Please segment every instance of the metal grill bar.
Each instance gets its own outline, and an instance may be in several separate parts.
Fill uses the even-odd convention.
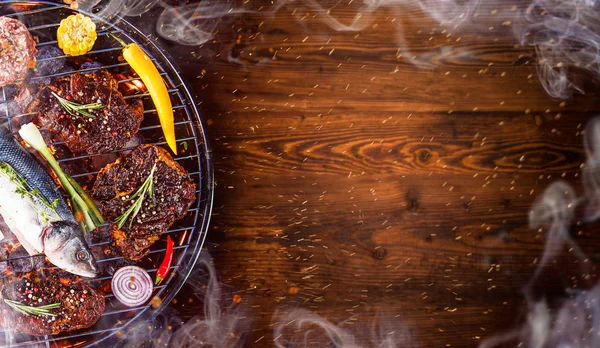
[[[127,100],[128,99],[132,99],[140,97],[145,97],[150,96],[149,93],[140,93],[142,94],[138,94],[126,96],[122,97]],[[171,94],[176,93],[179,91],[175,88],[170,88],[172,89],[168,89],[168,93]]]
[[[173,234],[193,229],[194,227],[195,226],[190,226],[188,227],[184,227],[180,228],[170,229],[164,232],[164,234]],[[24,256],[20,256],[10,257],[6,259],[0,260],[3,261],[15,261],[17,260],[30,258],[32,256],[26,255],[22,255]],[[107,245],[111,243],[111,241],[102,241],[104,242],[99,242],[90,244],[89,246],[91,247],[95,247],[105,245]],[[121,257],[119,258],[114,258],[110,260],[119,260],[124,259]],[[100,228],[108,226],[108,224],[104,224],[99,227]],[[6,276],[0,276],[0,279],[8,277]],[[42,254],[37,254],[33,256],[41,255],[40,256],[44,254]],[[167,249],[162,249],[163,252]],[[51,267],[47,269],[54,269]]]
[[[170,267],[170,275],[175,276],[175,270],[180,270],[182,266],[180,262],[192,251],[198,252],[201,238],[197,223],[203,215],[202,229],[206,228],[208,221],[207,215],[212,201],[212,191],[208,192],[208,196],[201,199],[202,190],[207,184],[205,176],[210,180],[212,172],[202,165],[210,161],[202,131],[196,128],[198,117],[195,107],[191,102],[193,98],[179,77],[176,70],[162,53],[154,48],[155,54],[162,59],[156,59],[151,52],[147,52],[158,68],[167,83],[171,97],[174,102],[173,110],[180,116],[184,116],[184,120],[178,119],[175,128],[188,136],[178,136],[177,142],[193,142],[190,146],[188,154],[174,158],[193,176],[198,178],[197,203],[188,210],[185,226],[174,225],[164,234],[181,234],[181,238],[185,237],[185,242],[173,248],[179,255],[178,261]],[[107,310],[101,317],[116,316],[126,316],[114,328],[79,330],[78,332],[54,337],[50,336],[18,342],[14,347],[22,347],[44,343],[46,347],[54,346],[58,342],[89,336],[101,336],[101,341],[128,325],[152,307],[147,305],[134,308]],[[126,23],[125,27],[132,31],[127,33],[117,25],[95,18],[99,24],[98,41],[112,43],[106,47],[96,48],[87,54],[99,58],[106,54],[116,53],[122,48],[117,43],[106,39],[109,34],[117,35],[126,41],[148,40]],[[42,15],[46,18],[59,11],[68,13],[70,10],[65,6],[42,2],[24,2],[37,8],[6,14],[11,17],[17,17],[27,23],[28,16]],[[86,73],[101,69],[122,71],[129,70],[128,64],[123,62],[110,62],[101,66],[30,77],[30,81],[35,82],[45,79],[66,76],[77,72]],[[11,120],[34,115],[34,113],[10,114],[7,91],[2,87],[2,95],[5,115],[0,118],[8,121],[8,128],[13,132]],[[165,294],[167,303],[174,294],[167,292],[172,278],[168,277],[163,284],[154,288],[155,296],[159,297]],[[56,21],[47,23],[38,23],[28,27],[32,32],[53,30],[60,24]],[[93,154],[60,159],[59,163],[90,159],[100,154]],[[139,128],[140,133],[156,131],[161,125],[156,122]],[[148,256],[158,256],[165,252],[165,248],[156,246],[148,252]],[[64,54],[54,57],[42,58],[37,62],[49,62],[59,59],[69,59]],[[143,111],[146,118],[153,117],[157,122],[156,109],[147,109]],[[99,259],[99,264],[123,260],[121,256]],[[140,93],[124,97],[128,100],[149,97],[148,93]],[[128,76],[119,80],[119,84],[140,80],[140,77]],[[100,247],[110,244],[109,239],[91,243],[91,247]],[[85,280],[99,283],[109,281],[111,276],[104,276],[100,278]],[[56,40],[38,42],[37,47],[57,44]],[[78,173],[72,177],[82,177],[99,173],[94,172]],[[116,301],[111,293],[105,296],[107,304]],[[7,5],[18,2],[13,0],[0,2],[0,9]],[[29,256],[22,256],[0,261],[8,261],[29,258]],[[167,142],[154,140],[153,144],[164,146]],[[63,145],[64,141],[56,141],[52,145]],[[157,272],[155,267],[146,270],[150,273]],[[182,285],[183,279],[175,287],[175,292]],[[133,146],[112,153],[126,150],[132,150]],[[152,48],[152,42],[146,42]],[[0,334],[8,331],[0,330]],[[139,45],[146,50],[143,44]]]
[[[128,63],[116,63],[118,64],[106,65],[105,65],[101,67],[95,67],[84,69],[78,69],[80,70],[66,72],[51,74],[43,76],[36,76],[31,78],[31,81],[35,81],[40,80],[46,78],[51,78],[64,76],[68,76],[74,73],[79,72],[84,73],[88,72],[92,72],[99,69],[109,69],[119,67],[123,67],[128,66]]]
[[[118,83],[129,82],[137,80],[141,80],[140,79],[139,77],[134,77],[132,78],[120,80],[119,79]],[[165,76],[168,74],[165,72],[161,72],[160,74],[161,76]]]
[[[137,307],[131,308],[127,308],[109,311],[105,311],[101,316],[101,317],[105,317],[124,313],[128,313],[130,312],[148,308],[150,307],[150,305],[146,305],[144,306]],[[159,285],[159,286],[155,286],[155,289],[161,289],[166,287],[163,285]],[[10,330],[0,330],[0,334],[7,333],[5,332],[10,332]],[[107,298],[109,297],[113,297],[113,295],[109,295],[111,296],[106,296]],[[85,335],[90,333],[86,333],[82,335]],[[62,337],[63,339],[68,337]],[[72,337],[77,337],[75,336],[69,336]]]
[[[153,126],[149,126],[141,127],[139,129],[140,131],[144,131],[149,130],[162,128],[161,127],[160,125],[151,125]],[[193,122],[189,120],[186,121],[184,121],[174,122],[175,126],[183,125],[188,124]],[[49,144],[50,145],[62,145],[66,143],[63,141],[56,141]],[[174,110],[176,110],[184,107],[183,106],[179,107],[173,107]],[[114,152],[117,153],[120,151],[127,150],[127,148],[125,148]],[[150,112],[146,112],[144,113],[149,113],[156,110],[150,110]],[[95,155],[91,155],[89,156],[93,156]]]
[[[112,68],[128,66],[128,63],[117,63],[119,64],[105,65],[99,68],[97,67],[66,72],[53,74],[43,75],[33,77],[31,80],[34,81],[45,78],[50,78],[63,76],[67,76],[77,72],[85,73],[100,69],[108,69]],[[122,47],[111,47],[113,48],[99,49],[93,50],[87,53],[87,55],[92,55],[114,51],[118,51],[122,49]],[[40,59],[39,61],[52,61],[58,59],[63,59],[68,57],[65,55],[58,56]],[[119,34],[123,34],[123,32],[116,29],[115,31],[99,33],[97,37],[109,35],[109,33],[114,35]],[[160,75],[167,76],[166,72],[162,71]],[[57,41],[46,42],[52,44],[56,44]],[[156,58],[151,57],[151,60],[156,63]],[[41,43],[36,46],[43,46],[43,44]],[[140,79],[138,78],[131,78],[134,79]],[[122,80],[118,82],[124,82]]]
[[[86,73],[101,69],[105,69],[128,66],[128,63],[118,63],[120,64],[106,65],[99,67],[95,67],[60,73],[41,75],[34,76],[30,78],[31,81],[35,81],[47,78],[51,78],[71,75],[78,72],[82,73]],[[114,48],[99,49],[93,50],[87,53],[87,55],[92,55],[109,52],[122,50],[122,47],[112,47]],[[37,62],[50,62],[55,60],[68,58],[68,55],[59,55],[59,56],[37,59]],[[121,83],[139,80],[141,79],[138,77],[134,77],[130,78],[124,79],[116,81],[120,84]],[[99,33],[98,36],[108,35],[109,33],[114,34],[122,33],[122,31],[114,31],[110,32]],[[146,94],[140,94],[133,96],[127,96],[130,98],[137,96],[143,97],[148,96],[147,92]],[[159,74],[166,78],[167,73],[163,71]],[[177,89],[176,88],[169,90],[169,94],[177,91]],[[20,115],[13,115],[16,117],[26,115],[25,113]],[[8,99],[4,96],[2,101],[4,102]],[[54,44],[58,41],[45,42]],[[151,57],[151,60],[156,63],[156,59]],[[36,46],[41,46],[45,43],[40,43]],[[15,83],[23,82],[20,80]]]
[[[193,225],[188,227],[178,228],[164,232],[164,234],[175,233],[193,229],[194,227]],[[115,257],[98,260],[97,259],[97,263],[112,261],[119,261],[125,259],[121,256]],[[38,256],[36,255],[32,256],[22,256],[10,257],[1,261],[13,261],[21,259],[26,259],[31,257]],[[147,254],[152,254],[164,252],[166,251],[166,247],[162,249],[152,250]],[[89,245],[92,247],[99,246],[108,244],[112,243],[109,241],[102,242]],[[176,250],[183,249],[183,248],[188,246],[187,245],[180,245],[182,246],[177,246],[172,249]],[[196,212],[199,208],[190,208],[187,212]],[[6,278],[8,276],[4,275],[5,276],[0,276],[0,279]],[[56,267],[49,267],[46,269],[56,269]],[[108,226],[105,224],[99,227],[99,228],[103,226]],[[42,255],[44,254],[37,254]]]
[[[97,260],[97,263],[102,263],[112,261],[118,261],[123,259],[122,255],[118,257],[106,258],[101,260]],[[159,253],[163,253],[166,251],[166,247],[165,249],[152,250],[147,254],[149,255]],[[187,245],[183,245],[181,246],[177,246],[172,249],[176,250],[184,249],[188,246]]]
[[[60,340],[65,340],[92,335],[100,334],[108,332],[116,332],[122,329],[120,328],[111,328],[107,329],[99,330],[95,330],[88,332],[84,332],[61,337]],[[115,314],[132,312],[133,311],[141,311],[128,321],[132,322],[146,312],[150,307],[150,306],[137,307],[139,308],[123,310],[116,312]],[[39,344],[41,341],[28,341],[10,346],[13,347],[23,347],[30,346],[35,343]],[[56,339],[48,339],[42,342],[46,343],[48,347],[50,342],[56,342]]]
[[[68,162],[76,160],[80,160],[87,159],[91,157],[98,156],[102,154],[94,154],[92,155],[84,155],[68,158],[60,159],[56,161],[60,163]],[[179,157],[173,158],[177,161],[178,161],[191,158],[199,156],[197,155],[193,155],[189,156],[183,157]],[[126,147],[120,150],[111,152],[117,154],[121,151],[134,150],[135,146],[131,147]],[[195,137],[186,137],[188,138],[184,138],[178,139],[178,142],[182,142],[191,140],[195,140]],[[164,145],[167,143],[164,141],[162,142],[156,142],[153,144],[158,145]],[[106,153],[109,154],[111,153]]]
[[[27,28],[31,31],[34,31],[44,29],[56,27],[60,26],[59,25],[59,23],[54,23],[52,24],[41,25],[35,26],[31,26]]]
[[[65,7],[61,6],[49,6],[51,7],[47,7],[39,9],[22,11],[7,14],[4,16],[10,17],[14,17],[26,15],[37,14],[48,11],[57,10]]]
[[[32,116],[36,114],[35,112],[30,112],[32,113],[25,113],[16,115],[4,116],[0,117],[1,118],[16,118],[26,116]],[[150,109],[148,110],[144,110],[144,114],[155,113],[158,111],[155,109]],[[177,106],[173,106],[173,110],[176,110],[183,109],[186,107],[183,105],[175,105]],[[5,103],[5,99],[0,102]],[[193,122],[188,120],[183,122]],[[140,128],[140,130],[145,130],[144,128]],[[176,123],[175,125],[182,124],[180,123]],[[8,108],[6,112],[8,115]],[[8,107],[8,105],[5,106]],[[134,80],[136,79],[131,79]]]
[[[91,175],[95,175],[99,173],[96,171],[93,172],[90,172],[82,174],[76,174],[72,175],[73,178],[77,178],[86,176]],[[187,172],[191,175],[201,175],[201,173],[199,172]]]
[[[41,42],[36,46],[39,47],[51,45],[55,45],[57,44],[57,40],[51,40],[49,41]],[[97,33],[97,37],[100,37],[110,35],[108,34],[113,32],[108,31],[98,31]],[[114,33],[118,33],[121,31],[117,31]]]
[[[91,55],[96,54],[109,52],[118,51],[122,50],[122,48],[118,47],[114,48],[111,48],[95,50],[89,52],[86,54]],[[52,61],[57,59],[68,58],[68,56],[66,55],[62,55],[60,56],[37,59],[37,63],[42,62]]]

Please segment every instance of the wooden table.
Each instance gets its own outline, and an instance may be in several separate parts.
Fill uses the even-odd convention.
[[[486,26],[455,33],[413,8],[380,9],[369,16],[374,21],[361,32],[335,31],[321,21],[326,14],[293,1],[269,17],[270,1],[252,5],[259,12],[230,17],[217,24],[218,32],[215,39],[199,47],[181,47],[167,43],[198,96],[214,152],[216,194],[210,231],[205,246],[211,254],[224,283],[232,288],[255,321],[243,333],[247,346],[273,346],[273,328],[284,319],[273,312],[304,307],[354,334],[358,343],[369,345],[374,321],[382,327],[374,339],[392,337],[402,346],[432,347],[474,347],[485,338],[507,330],[524,318],[524,301],[521,291],[531,278],[542,255],[548,229],[536,230],[528,227],[528,215],[534,201],[555,180],[567,180],[581,193],[580,167],[585,160],[582,131],[600,105],[593,89],[564,102],[547,97],[537,79],[534,48],[516,46],[512,25],[496,14],[509,12],[515,3],[508,1],[501,8],[485,6],[477,10],[478,20]],[[592,269],[587,278],[581,276],[577,262],[567,248],[556,248],[549,266],[536,283],[536,294],[561,298],[564,287],[589,287],[596,278]],[[569,229],[586,253],[593,254],[600,241],[592,224]],[[355,14],[350,5],[340,4],[330,13],[343,23],[350,23]],[[408,51],[399,50],[397,24],[401,22]],[[184,309],[189,316],[201,312],[198,300]],[[191,293],[183,290],[178,302],[186,302]],[[316,340],[313,346],[325,346],[325,342]]]

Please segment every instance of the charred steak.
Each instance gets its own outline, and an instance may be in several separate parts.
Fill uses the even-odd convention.
[[[114,219],[120,216],[136,202],[131,197],[143,184],[150,174],[155,163],[153,198],[146,196],[137,215],[127,219],[123,226],[119,228],[117,223],[112,223],[112,235],[116,249],[124,257],[131,260],[138,260],[147,254],[149,247],[172,225],[174,221],[183,217],[196,198],[196,185],[185,170],[162,148],[152,145],[139,145],[129,155],[120,158],[103,168],[98,175],[91,194],[98,202],[103,215],[108,218]]]
[[[30,273],[19,279],[6,283],[2,289],[1,296],[3,300],[0,304],[0,323],[4,326],[22,333],[36,336],[47,335],[52,335],[84,328],[88,328],[95,324],[104,311],[105,301],[103,294],[84,282],[61,279],[57,271],[38,271]],[[59,307],[49,310],[53,315],[27,315],[16,310],[7,304],[4,300],[12,300],[27,306],[36,307],[58,303]]]
[[[18,79],[24,78],[29,68],[35,67],[35,58],[36,48],[35,42],[25,25],[18,20],[7,17],[0,17],[0,87],[7,85]]]
[[[49,85],[44,86],[37,92],[24,88],[20,89],[17,99],[22,109],[27,112],[37,111],[34,121],[38,126],[45,127],[64,140],[67,147],[75,154],[81,153],[94,154],[110,152],[122,148],[138,131],[143,118],[143,102],[138,99],[129,104],[118,90],[117,82],[109,72],[102,70],[97,72],[86,74],[76,73],[66,77],[54,78]],[[52,92],[69,101],[82,105],[101,103],[104,108],[84,110],[94,117],[85,116],[76,112],[70,113],[66,111],[57,98]]]

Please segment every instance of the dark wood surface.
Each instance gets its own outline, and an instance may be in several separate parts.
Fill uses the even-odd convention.
[[[307,308],[336,324],[343,323],[363,345],[372,339],[371,323],[377,319],[399,342],[405,329],[416,347],[475,347],[482,339],[511,328],[524,316],[521,291],[531,277],[542,254],[546,232],[529,229],[527,217],[533,202],[555,180],[564,179],[580,190],[580,166],[585,160],[581,132],[600,105],[593,90],[564,102],[547,97],[538,83],[533,48],[516,46],[511,25],[502,25],[491,7],[477,10],[484,29],[451,34],[417,9],[375,11],[374,22],[361,32],[336,32],[322,22],[322,14],[292,2],[271,17],[263,12],[244,14],[220,23],[215,39],[199,47],[179,47],[168,43],[199,99],[214,153],[216,194],[210,231],[205,245],[223,279],[249,308],[255,323],[246,332],[246,346],[273,346],[274,311]],[[573,276],[575,260],[565,248],[541,279],[541,289],[560,294],[563,287],[587,287],[589,282]],[[594,237],[594,224],[570,230],[587,253],[593,253],[600,241]],[[421,68],[411,64],[412,56],[398,56],[397,23],[402,22],[406,41]],[[340,21],[349,24],[355,13],[341,4],[334,11]],[[198,301],[183,308],[188,316],[201,312]],[[183,291],[177,299],[185,303],[190,292]],[[508,1],[498,11],[508,11],[514,5]]]

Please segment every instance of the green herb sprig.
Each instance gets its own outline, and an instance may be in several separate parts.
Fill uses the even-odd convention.
[[[115,219],[117,223],[118,228],[121,229],[129,217],[130,220],[129,227],[131,227],[134,219],[137,215],[141,209],[146,193],[150,199],[154,197],[153,190],[154,184],[153,177],[156,167],[156,163],[155,163],[149,175],[144,182],[140,187],[130,198],[135,201],[122,215]]]
[[[53,316],[57,315],[49,311],[52,309],[59,308],[61,304],[59,303],[50,304],[36,307],[26,305],[22,303],[12,300],[4,299],[4,302],[9,306],[15,310],[21,313],[26,315],[49,316]]]
[[[101,103],[79,104],[68,100],[60,96],[54,92],[50,93],[58,100],[61,105],[67,112],[73,116],[78,116],[77,113],[89,118],[94,118],[97,117],[86,110],[95,109],[103,109],[104,105]]]
[[[23,177],[16,172],[9,164],[2,162],[0,165],[0,174],[6,178],[15,185],[15,192],[28,201],[31,207],[32,207],[36,210],[43,221],[47,222],[53,219],[60,219],[60,217],[56,210],[58,203],[58,199],[56,199],[52,202],[49,202],[47,198],[41,194],[41,192],[37,189],[32,189]],[[41,208],[39,204],[43,205],[46,209]]]

